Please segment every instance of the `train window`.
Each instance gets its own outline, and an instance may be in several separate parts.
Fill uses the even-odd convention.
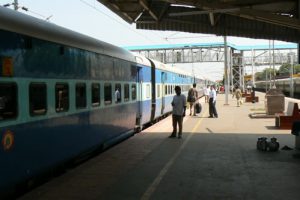
[[[105,83],[104,88],[104,97],[105,105],[108,105],[112,103],[112,87],[110,83]]]
[[[64,55],[65,51],[65,50],[64,46],[60,46],[59,49],[59,51],[60,55]]]
[[[129,84],[125,84],[124,87],[124,100],[125,102],[129,101]]]
[[[0,83],[0,121],[8,119],[12,119],[17,117],[17,85],[14,83]]]
[[[121,83],[120,85],[119,83],[115,85],[115,103],[120,103],[121,101]]]
[[[165,89],[164,87],[165,91],[166,92],[164,92],[166,96],[168,93],[168,85],[165,85]]]
[[[160,98],[160,85],[157,85],[157,98]]]
[[[32,38],[30,37],[25,36],[24,39],[24,45],[25,49],[32,49],[32,45],[33,47],[32,42]]]
[[[47,110],[47,91],[46,84],[42,83],[31,83],[29,87],[29,107],[30,115],[33,116],[42,115],[46,114]]]
[[[86,84],[84,83],[77,83],[76,86],[76,108],[86,108]]]
[[[150,84],[147,84],[146,87],[146,98],[150,98]]]
[[[55,87],[55,92],[56,112],[64,112],[68,111],[69,107],[69,89],[68,84],[64,83],[57,83]]]
[[[92,97],[92,106],[96,106],[95,107],[100,105],[100,84],[96,83],[92,83],[91,91]]]
[[[132,100],[135,101],[136,99],[136,92],[137,92],[136,88],[136,84],[132,84],[131,86],[131,90]]]

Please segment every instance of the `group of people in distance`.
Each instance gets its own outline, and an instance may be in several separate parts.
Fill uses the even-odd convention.
[[[196,89],[196,84],[194,83],[192,88],[188,91],[188,96],[186,99],[185,95],[181,94],[181,90],[180,86],[175,86],[175,90],[176,94],[173,98],[172,105],[173,109],[172,112],[172,119],[173,131],[169,138],[175,138],[177,134],[177,124],[179,128],[178,133],[178,139],[182,138],[182,128],[183,118],[185,117],[186,113],[186,104],[188,101],[190,108],[190,115],[196,116],[196,106],[198,102],[199,97],[198,92]],[[216,104],[216,99],[217,95],[216,93],[216,89],[214,85],[210,86],[208,86],[204,89],[205,101],[207,103],[209,103],[209,118],[218,118],[218,114],[215,106]]]

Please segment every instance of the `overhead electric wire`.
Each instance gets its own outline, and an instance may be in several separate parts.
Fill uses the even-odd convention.
[[[81,2],[94,9],[98,12],[104,15],[110,19],[120,24],[128,29],[133,32],[134,32],[139,35],[143,37],[149,41],[155,43],[157,43],[148,37],[140,33],[134,29],[133,29],[129,27],[123,23],[122,23],[109,15],[105,13],[89,3],[84,0],[80,0]]]
[[[48,17],[45,16],[37,12],[33,11],[27,7],[21,6],[18,4],[17,8],[19,9],[19,8],[24,11],[31,13],[45,19],[45,20],[49,20],[50,16],[51,17],[53,16],[51,15]],[[4,7],[8,7],[12,5],[14,5],[14,3],[8,4],[10,3],[3,5]]]

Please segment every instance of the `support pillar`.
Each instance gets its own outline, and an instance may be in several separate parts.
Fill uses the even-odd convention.
[[[229,81],[228,70],[229,72],[228,67],[228,55],[227,42],[227,38],[228,37],[224,36],[224,80],[225,84],[224,82],[225,88],[225,105],[229,105],[228,102],[229,86]]]

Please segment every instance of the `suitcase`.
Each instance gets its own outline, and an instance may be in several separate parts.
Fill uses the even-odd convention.
[[[201,112],[202,108],[201,104],[198,102],[197,102],[195,106],[196,112],[198,114]]]

